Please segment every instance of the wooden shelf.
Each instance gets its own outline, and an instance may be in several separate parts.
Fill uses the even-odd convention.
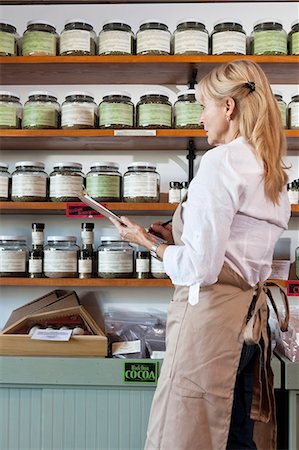
[[[72,278],[18,278],[2,277],[4,278],[0,278],[0,285],[15,286],[57,286],[61,287],[72,286],[95,287],[99,286],[116,287],[128,287],[132,286],[141,287],[168,287],[172,286],[170,279],[125,279],[117,278],[113,279],[95,278],[84,279]]]
[[[235,55],[216,56],[212,55],[194,56],[168,55],[164,56],[156,55],[133,55],[129,56],[30,56],[0,57],[2,84],[14,85],[89,84],[188,84],[192,78],[193,69],[198,69],[199,78],[202,77],[218,64],[236,59]],[[245,55],[241,58],[252,60],[260,64],[272,84],[298,84],[298,74],[297,65],[299,60],[298,56],[259,56]]]
[[[134,133],[145,133],[151,130],[126,130],[130,135],[115,136],[115,133],[121,130],[104,130],[100,129],[82,130],[13,130],[5,129],[0,131],[0,148],[3,150],[15,150],[61,151],[90,150],[125,151],[137,148],[142,151],[146,150],[153,151],[161,150],[166,151],[186,151],[190,139],[194,140],[197,151],[207,150],[209,147],[206,136],[206,132],[201,129],[170,129],[152,130],[155,135],[149,135],[139,136]],[[285,130],[285,134],[287,138],[288,150],[298,150],[299,146],[299,130]]]

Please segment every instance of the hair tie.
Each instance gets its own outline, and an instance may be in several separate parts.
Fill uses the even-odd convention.
[[[243,86],[249,89],[250,93],[255,91],[255,82],[251,81],[249,81],[245,83],[244,84]]]

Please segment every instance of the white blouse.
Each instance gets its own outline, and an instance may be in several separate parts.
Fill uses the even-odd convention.
[[[175,285],[189,286],[189,302],[193,304],[197,303],[200,286],[206,286],[216,283],[224,261],[253,287],[257,282],[266,280],[270,276],[273,254],[275,245],[282,233],[287,228],[290,215],[290,206],[286,189],[280,195],[279,204],[275,205],[265,197],[263,178],[263,165],[257,160],[252,148],[242,136],[230,143],[213,148],[202,157],[199,169],[188,189],[188,197],[182,206],[183,231],[181,239],[185,245],[171,245],[166,248],[163,259],[165,270]]]

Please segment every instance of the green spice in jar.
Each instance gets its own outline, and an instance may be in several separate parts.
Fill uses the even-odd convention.
[[[195,95],[195,89],[191,89],[178,93],[178,99],[174,105],[174,127],[182,129],[182,128],[189,129],[199,128],[203,128],[203,126],[200,122],[200,118],[203,111],[202,105],[196,100]]]
[[[298,92],[293,94],[291,98],[291,102],[288,105],[288,128],[291,129],[299,129],[299,94]]]
[[[254,25],[253,31],[251,35],[251,53],[254,55],[287,55],[287,34],[283,29],[282,24],[279,20],[273,19],[264,19],[257,21]]]
[[[22,107],[19,96],[11,92],[7,91],[0,91],[0,129],[14,129],[21,128],[22,112]]]
[[[101,161],[95,163],[91,165],[90,170],[86,176],[86,190],[89,195],[96,200],[104,202],[117,201],[115,202],[121,201],[121,192],[122,178],[121,174],[118,170],[119,168],[119,164],[114,162],[109,162]]]
[[[58,36],[54,25],[46,21],[40,20],[32,20],[27,23],[27,28],[23,35],[22,46],[22,56],[30,56],[49,55],[54,56],[57,54]]]
[[[211,46],[213,55],[223,55],[227,54],[240,55],[246,55],[246,34],[244,30],[240,21],[235,19],[221,19],[214,24],[214,29],[211,34]]]
[[[291,55],[299,55],[299,22],[297,18],[296,21],[293,22],[291,26],[291,30],[288,35],[288,39],[289,53]]]
[[[23,121],[23,129],[54,129],[59,128],[60,122],[60,106],[57,101],[57,97],[52,93],[47,91],[34,91],[29,93],[29,97],[28,101],[24,104]]]
[[[282,94],[281,92],[275,91],[274,96],[278,104],[279,109],[281,114],[281,117],[284,129],[285,128],[287,128],[287,106],[283,99]]]
[[[104,22],[102,30],[99,35],[99,55],[128,55],[133,54],[134,50],[134,34],[131,29],[132,28],[121,20],[115,19],[112,21],[108,21]]]
[[[47,174],[44,170],[45,166],[43,162],[27,161],[20,161],[15,164],[15,170],[12,174],[12,192],[11,197],[12,201],[28,202],[41,201],[47,201]]]
[[[129,278],[133,277],[134,259],[134,251],[132,246],[127,242],[122,241],[119,237],[114,236],[110,237],[106,236],[101,238],[101,244],[98,248],[98,276],[102,278]]]
[[[83,19],[72,19],[65,22],[65,27],[60,36],[60,55],[96,55],[96,35],[92,26]]]
[[[173,35],[174,45],[174,54],[189,55],[208,54],[209,50],[209,36],[204,24],[196,19],[194,18],[180,20],[177,24],[177,27]]]
[[[61,127],[64,129],[87,129],[96,128],[98,124],[98,109],[93,96],[87,92],[75,91],[67,94],[65,100],[61,106]]]
[[[1,21],[0,24],[0,56],[16,56],[17,54],[17,36],[16,27],[12,24],[6,21]]]
[[[0,162],[0,201],[8,201],[10,196],[10,192],[11,178],[10,174],[8,171],[8,164],[4,163],[5,162]]]
[[[156,90],[154,91],[149,91],[142,94],[140,100],[136,105],[137,127],[140,128],[171,128],[172,122],[172,106],[169,100],[168,94],[162,90]]]
[[[78,261],[79,247],[76,243],[76,236],[49,236],[47,239],[47,244],[44,249],[44,276],[50,278],[73,278],[78,277]]]
[[[99,124],[100,128],[132,128],[134,125],[134,106],[131,100],[131,96],[128,92],[124,91],[115,91],[104,94],[102,101],[99,106]]]
[[[142,22],[138,31],[136,35],[136,53],[140,55],[146,55],[150,54],[161,55],[167,55],[171,53],[171,34],[166,24],[162,23],[157,20],[151,19]]]
[[[84,185],[84,175],[82,172],[82,164],[74,162],[59,162],[54,165],[54,170],[50,174],[50,186],[49,188],[50,192],[49,196],[51,201],[56,202],[72,202],[78,201],[77,193],[82,192],[82,188]]]
[[[26,243],[26,236],[18,236],[6,235],[4,236],[0,236],[0,277],[23,277],[27,275],[28,249]]]
[[[123,178],[123,202],[143,202],[147,203],[152,202],[159,202],[160,194],[160,175],[156,172],[156,163],[146,162],[133,162],[128,165],[128,169]]]

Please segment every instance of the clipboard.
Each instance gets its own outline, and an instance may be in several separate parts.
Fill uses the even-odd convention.
[[[117,220],[124,226],[126,226],[121,220],[121,218],[116,214],[99,203],[92,198],[84,191],[81,192],[76,194],[79,199],[84,203],[107,218],[113,218]]]

